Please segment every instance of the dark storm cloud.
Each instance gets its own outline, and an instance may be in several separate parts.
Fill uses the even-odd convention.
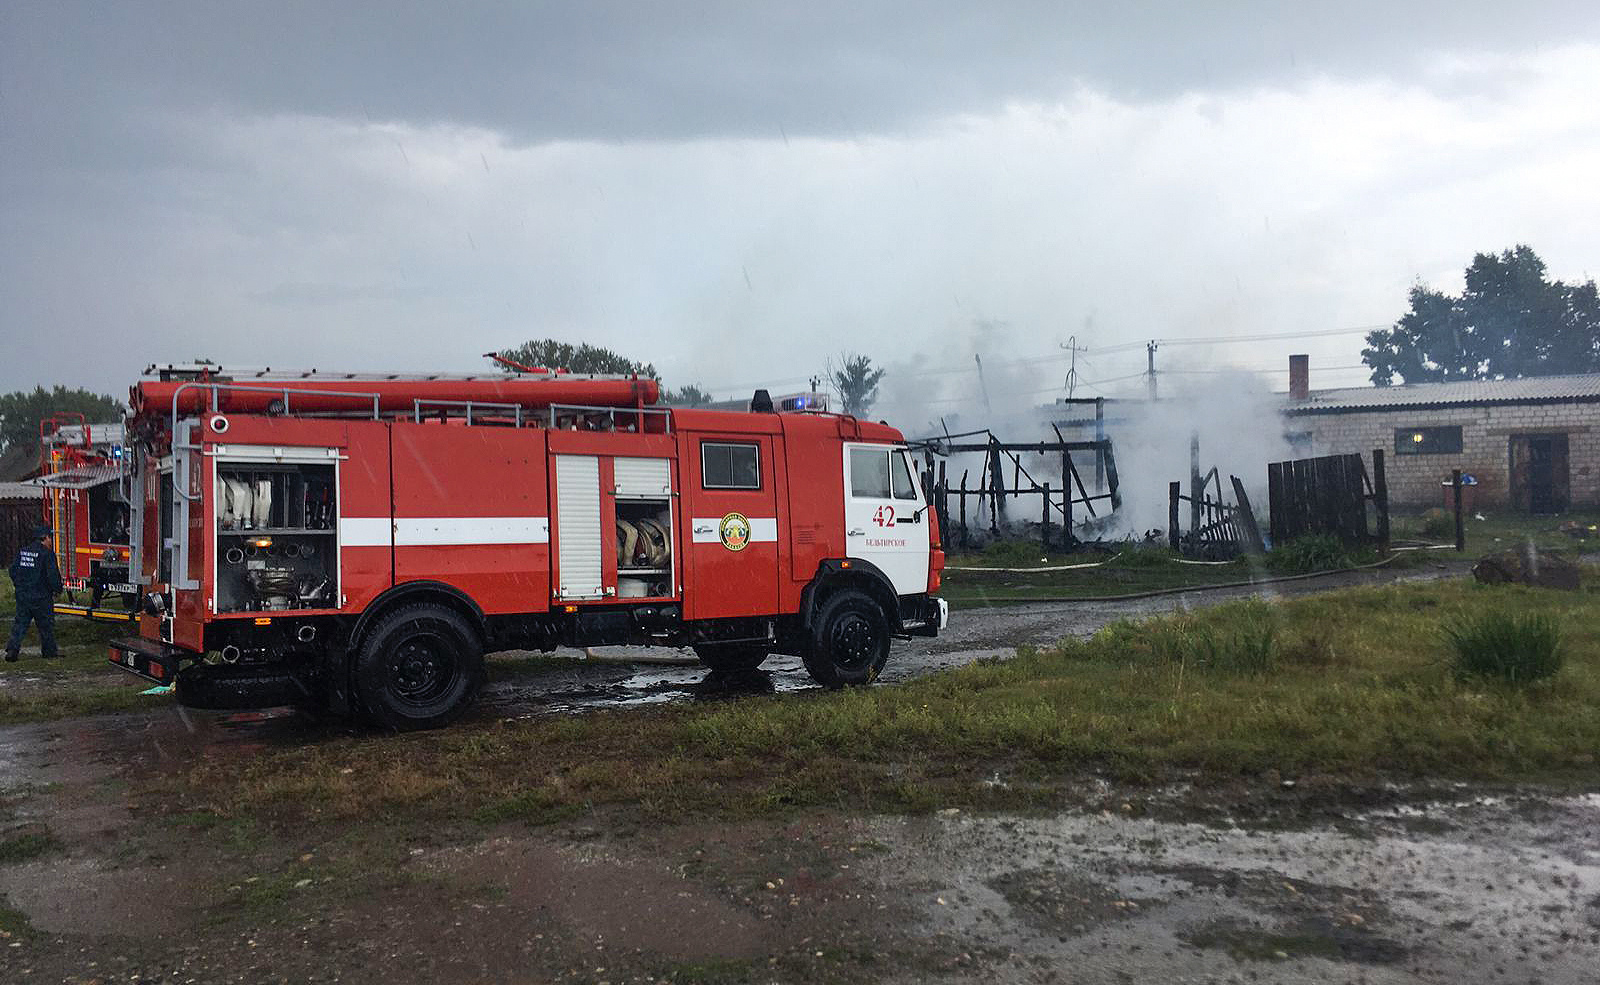
[[[0,33],[0,391],[56,381],[118,390],[147,361],[207,356],[249,363],[472,369],[485,349],[543,333],[598,342],[652,359],[677,381],[722,384],[814,372],[827,352],[870,343],[879,359],[933,337],[962,338],[975,317],[1008,318],[1044,352],[1092,311],[1099,345],[1160,331],[1211,334],[1381,322],[1414,277],[1459,271],[1465,251],[1533,240],[1570,265],[1593,257],[1594,83],[1600,5],[1457,2],[1065,4],[1047,3],[455,3],[2,0]]]
[[[11,1],[5,14],[3,84],[10,135],[29,134],[29,150],[78,158],[111,142],[132,156],[161,156],[128,121],[149,108],[301,114],[487,126],[521,141],[674,139],[709,136],[862,135],[963,112],[985,113],[1009,100],[1055,99],[1081,80],[1119,97],[1140,98],[1326,73],[1363,75],[1405,72],[1420,52],[1555,44],[1592,34],[1600,15],[1592,2],[1556,2],[1533,17],[1527,5],[1464,2],[1289,4],[1276,0],[1216,4],[998,3],[643,3],[639,2],[493,3],[292,2],[88,3]]]

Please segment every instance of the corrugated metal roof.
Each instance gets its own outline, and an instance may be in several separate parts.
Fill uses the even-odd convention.
[[[124,472],[120,465],[85,465],[38,477],[29,481],[29,484],[50,488],[75,489],[90,488],[120,479]]]
[[[29,483],[9,482],[0,482],[0,501],[11,500],[39,500],[43,498],[44,490],[38,486]]]
[[[1322,390],[1313,390],[1306,401],[1290,401],[1284,409],[1289,414],[1324,411],[1434,406],[1579,401],[1600,401],[1600,373],[1495,380],[1446,382],[1382,387],[1360,387]]]

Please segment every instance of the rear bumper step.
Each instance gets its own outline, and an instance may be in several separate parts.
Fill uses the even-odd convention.
[[[108,646],[108,658],[111,663],[124,670],[142,678],[161,684],[172,684],[176,678],[183,660],[198,657],[193,652],[158,642],[137,638],[122,638],[111,641]]]
[[[56,615],[86,618],[94,621],[135,623],[138,618],[138,614],[118,609],[102,609],[67,603],[55,603],[52,608]]]

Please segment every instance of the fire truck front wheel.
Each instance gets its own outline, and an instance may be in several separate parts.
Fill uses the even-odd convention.
[[[431,603],[404,606],[382,617],[370,632],[357,657],[356,680],[358,695],[368,717],[378,726],[399,730],[427,729],[448,724],[468,708],[481,688],[485,675],[481,641],[468,620],[451,608]]]
[[[880,605],[867,595],[850,589],[836,593],[825,601],[814,620],[809,648],[803,659],[808,672],[819,684],[831,689],[870,684],[878,677],[888,658],[891,638],[889,623]]]

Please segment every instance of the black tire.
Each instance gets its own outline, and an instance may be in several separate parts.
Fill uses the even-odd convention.
[[[808,672],[822,686],[832,689],[870,684],[879,676],[888,658],[891,640],[889,623],[878,603],[860,591],[839,591],[825,601],[813,622],[810,644],[803,659]]]
[[[694,651],[700,662],[714,672],[726,674],[748,673],[757,669],[770,653],[767,644],[704,644],[693,646]]]
[[[481,639],[469,621],[458,612],[445,606],[424,603],[401,607],[382,617],[368,634],[356,659],[355,692],[368,719],[380,727],[404,731],[439,727],[456,720],[471,704],[484,684],[485,673]]]

